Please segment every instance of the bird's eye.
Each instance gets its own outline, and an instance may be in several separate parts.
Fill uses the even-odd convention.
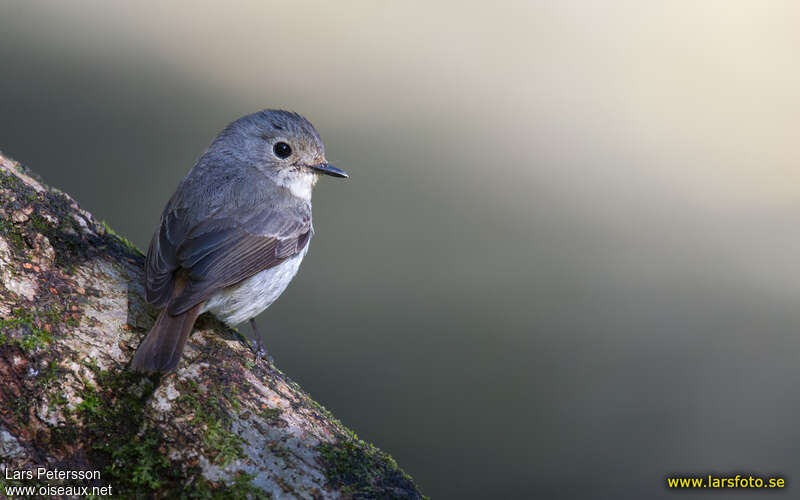
[[[285,142],[278,142],[274,145],[273,150],[274,154],[279,158],[284,159],[288,157],[292,154],[292,150],[290,146]]]

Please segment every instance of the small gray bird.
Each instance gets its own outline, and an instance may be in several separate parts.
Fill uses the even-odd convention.
[[[159,226],[150,243],[146,260],[146,300],[163,310],[131,361],[131,369],[140,372],[168,372],[176,368],[196,318],[207,310],[231,327],[249,319],[258,339],[258,353],[261,343],[253,318],[272,304],[289,285],[307,251],[312,234],[312,190],[321,173],[346,179],[347,173],[326,162],[322,141],[312,124],[298,114],[279,110],[266,110],[243,117],[232,123],[219,134],[182,181],[164,209]]]

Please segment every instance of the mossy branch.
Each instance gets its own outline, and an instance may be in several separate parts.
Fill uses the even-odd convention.
[[[389,455],[360,440],[274,366],[263,360],[255,364],[249,351],[230,329],[210,317],[200,317],[178,370],[162,378],[136,375],[124,370],[134,350],[152,324],[156,313],[143,299],[141,251],[77,205],[68,195],[46,186],[18,164],[0,154],[0,458],[0,498],[8,486],[112,487],[113,495],[126,498],[423,498],[415,485]],[[40,467],[50,470],[99,471],[99,479],[51,481],[26,478],[22,472]]]

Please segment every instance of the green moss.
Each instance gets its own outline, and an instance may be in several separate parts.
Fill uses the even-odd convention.
[[[17,201],[12,202],[5,198],[1,200],[8,216],[0,220],[0,232],[10,244],[13,250],[17,253],[24,252],[27,246],[24,240],[24,234],[21,228],[13,223],[11,219],[11,214],[22,207],[19,202],[20,198],[28,198],[31,194],[35,194],[35,190],[24,184],[20,179],[13,175],[0,171],[0,187],[10,190],[14,195]]]
[[[45,369],[41,370],[39,377],[37,380],[37,384],[41,386],[46,386],[50,385],[54,380],[55,382],[58,372],[58,362],[55,360],[51,360]]]
[[[62,314],[58,310],[54,308],[49,308],[43,315],[49,324],[55,325],[62,322]]]
[[[208,389],[205,394],[201,394],[198,384],[194,381],[185,381],[180,383],[182,394],[177,402],[190,410],[194,416],[194,421],[205,428],[202,437],[204,451],[219,465],[226,465],[236,459],[245,457],[242,446],[244,442],[240,437],[230,431],[230,417],[224,410],[225,403],[235,409],[238,405],[238,401],[233,405],[229,396],[230,392],[223,387]]]
[[[0,319],[0,346],[8,344],[15,344],[27,353],[49,346],[54,341],[54,334],[44,328],[45,325],[49,325],[50,331],[58,333],[61,324],[73,328],[79,326],[79,320],[75,319],[69,312],[68,307],[63,307],[57,304],[46,304],[33,309],[20,308],[14,309],[8,318]]]
[[[165,475],[168,480],[171,475],[169,459],[158,451],[160,436],[154,430],[148,429],[138,440],[134,440],[111,451],[112,463],[109,469],[112,474],[118,478],[123,475],[136,491],[151,490],[157,490],[165,484]],[[117,485],[116,480],[111,483]]]
[[[261,411],[260,414],[261,417],[270,422],[273,422],[277,420],[283,412],[280,408],[266,408]]]
[[[62,411],[65,416],[69,416],[72,412],[68,406],[68,400],[63,392],[58,392],[51,396],[48,402],[48,407],[50,411],[52,411],[58,408]]]
[[[120,235],[109,226],[106,221],[101,221],[101,224],[106,234],[110,235],[117,239],[121,243],[131,251],[138,254],[142,254],[141,250],[135,245],[126,238],[124,236]]]
[[[88,433],[90,456],[93,465],[101,470],[102,477],[114,486],[115,494],[131,497],[150,497],[157,491],[170,485],[178,487],[182,479],[176,468],[171,467],[168,458],[158,449],[163,437],[154,429],[148,427],[143,414],[146,402],[156,387],[150,379],[124,371],[116,372],[99,370],[89,364],[97,382],[97,386],[85,381],[80,395],[83,400],[76,409],[76,414],[81,418]]]
[[[107,224],[103,224],[104,231],[97,225],[93,227],[92,220],[87,221],[93,232],[86,232],[82,225],[76,218],[72,200],[63,193],[53,189],[38,192],[14,175],[3,171],[0,175],[0,186],[9,190],[13,194],[14,202],[9,196],[1,200],[3,208],[9,215],[20,209],[33,209],[27,223],[15,224],[7,217],[0,221],[0,233],[8,240],[16,255],[23,254],[28,246],[25,242],[38,233],[47,237],[55,252],[55,266],[61,269],[69,270],[101,250],[123,258],[141,258],[142,254],[130,241],[114,232]],[[48,214],[58,220],[55,224],[49,221],[43,214]]]
[[[9,174],[4,172],[0,172],[0,187],[6,188],[12,190],[10,191],[16,192],[18,187],[24,184],[19,178],[14,175]]]
[[[217,484],[204,480],[200,481],[195,489],[188,495],[183,495],[182,498],[187,498],[209,500],[238,500],[242,499],[265,500],[271,499],[271,496],[259,488],[253,485],[252,480],[256,476],[239,471],[231,484]]]
[[[84,428],[89,429],[91,442],[90,458],[94,466],[101,470],[102,477],[114,486],[115,494],[127,498],[212,498],[216,499],[267,498],[261,490],[252,485],[252,476],[240,473],[230,485],[212,483],[203,478],[198,467],[184,470],[171,462],[162,447],[165,439],[158,429],[148,425],[144,413],[146,402],[155,390],[153,379],[130,373],[105,371],[87,364],[94,374],[97,386],[86,381],[81,396],[84,400],[78,405],[77,412],[84,420]],[[222,465],[242,456],[241,439],[230,432],[212,410],[213,402],[200,400],[196,393],[191,393],[188,398],[181,398],[195,408],[197,422],[205,425],[203,447]],[[197,384],[193,382],[186,385],[197,390]]]
[[[32,213],[29,219],[28,223],[32,228],[38,232],[42,233],[46,232],[51,229],[51,224],[45,219],[40,215],[36,213]]]
[[[359,439],[349,430],[348,434],[335,443],[323,443],[317,449],[323,460],[328,481],[332,485],[341,489],[345,496],[349,495],[355,498],[416,498],[418,489],[411,478],[400,469],[394,459],[389,455],[370,444]]]
[[[223,466],[238,458],[245,458],[242,447],[243,441],[240,437],[232,433],[228,430],[218,421],[211,421],[206,424],[206,429],[203,438],[203,445],[207,452],[214,457],[215,462]]]
[[[101,407],[102,401],[98,394],[93,392],[93,388],[83,393],[83,401],[77,406],[77,411],[84,413],[84,416],[88,416],[94,418],[100,417],[104,409]]]
[[[50,446],[55,449],[62,449],[69,446],[74,446],[74,444],[79,438],[79,433],[75,424],[67,413],[68,420],[64,425],[54,426],[50,427]]]
[[[52,336],[47,331],[36,326],[36,316],[33,311],[22,308],[19,308],[12,311],[11,317],[6,319],[0,319],[0,332],[4,332],[0,337],[0,346],[12,342],[16,344],[25,352],[30,352],[45,346],[52,342]],[[10,337],[5,333],[13,330],[21,330],[22,336]]]
[[[94,374],[97,385],[85,381],[77,412],[84,419],[84,427],[91,432],[91,462],[102,471],[102,477],[115,486],[115,493],[127,498],[211,498],[220,499],[270,498],[252,484],[252,476],[239,473],[231,484],[213,483],[203,478],[199,468],[183,469],[172,464],[162,448],[165,438],[157,429],[149,426],[144,411],[147,401],[155,390],[154,380],[126,372],[108,372],[86,364]],[[193,426],[205,428],[202,438],[203,449],[216,463],[224,465],[237,458],[243,457],[242,440],[228,430],[230,423],[220,408],[221,398],[217,395],[201,395],[196,381],[179,383],[185,393],[177,400],[194,413]]]
[[[252,482],[255,476],[256,475],[239,472],[236,476],[232,484],[228,485],[228,493],[232,496],[228,497],[222,497],[232,499],[249,497],[251,496],[255,499],[270,499],[271,495],[266,494],[263,490],[254,486]]]
[[[11,409],[12,409],[17,422],[22,423],[27,422],[28,418],[29,420],[30,409],[33,403],[31,399],[27,397],[20,397],[11,402]]]
[[[237,414],[241,409],[241,405],[238,399],[239,389],[235,386],[231,386],[228,391],[223,391],[222,393],[230,406]]]
[[[0,477],[0,493],[1,491],[4,495],[7,487],[20,487],[31,486],[20,480],[9,479],[5,479],[5,468],[3,473]]]
[[[324,443],[316,447],[322,459],[328,481],[333,487],[341,490],[345,496],[362,499],[373,498],[389,499],[394,498],[411,499],[428,497],[420,496],[419,491],[412,478],[403,471],[391,456],[372,445],[359,439],[355,433],[344,425],[327,409],[309,397],[305,397],[304,405],[319,412],[324,418],[338,428],[338,440],[334,443]],[[303,393],[299,385],[287,378],[287,383],[299,393]]]
[[[25,251],[26,247],[22,232],[18,227],[14,225],[10,219],[0,219],[0,232],[4,237],[4,239],[8,242],[15,253],[20,253]]]

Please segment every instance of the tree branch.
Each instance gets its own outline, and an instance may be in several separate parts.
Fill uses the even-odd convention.
[[[160,378],[133,375],[124,368],[157,314],[143,299],[143,256],[135,247],[80,208],[68,195],[47,187],[17,163],[0,154],[0,466],[0,499],[8,486],[105,487],[115,496],[150,498],[422,498],[417,487],[387,454],[360,440],[274,366],[263,360],[258,363],[232,330],[206,314],[198,320],[177,372]],[[88,471],[92,478],[48,480],[38,477],[40,466],[49,471]]]

